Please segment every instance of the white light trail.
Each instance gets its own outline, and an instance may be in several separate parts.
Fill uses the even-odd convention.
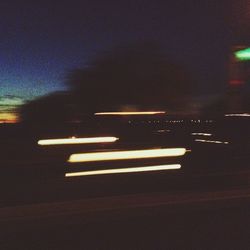
[[[117,160],[138,159],[151,158],[168,157],[181,156],[185,154],[187,149],[183,148],[166,148],[164,149],[154,149],[140,150],[118,151],[106,152],[88,153],[72,154],[69,159],[68,162],[89,162],[98,161]]]
[[[114,137],[98,137],[80,138],[76,138],[72,137],[72,138],[51,139],[49,139],[39,140],[38,143],[40,145],[56,145],[73,144],[82,144],[99,143],[103,143],[114,142],[118,140],[120,138]]]
[[[67,173],[66,172],[65,177],[87,176],[94,175],[114,174],[138,172],[159,171],[164,170],[171,170],[180,169],[182,165],[178,164],[172,164],[170,165],[165,165],[151,166],[137,167],[129,168],[111,169],[100,170],[88,171],[75,172],[71,173]]]
[[[237,113],[239,114],[235,113],[237,114],[225,114],[226,117],[231,117],[229,116],[234,117],[232,116],[237,117],[250,117],[250,114],[248,113]]]
[[[143,111],[141,112],[99,112],[94,114],[97,115],[125,115],[123,116],[130,115],[148,115],[163,114],[166,112],[164,111]]]
[[[200,142],[210,143],[223,144],[229,144],[229,142],[224,141],[226,142],[221,141],[217,141],[207,140],[195,139],[195,141]]]
[[[212,136],[212,134],[208,133],[191,133],[191,135],[205,136]]]

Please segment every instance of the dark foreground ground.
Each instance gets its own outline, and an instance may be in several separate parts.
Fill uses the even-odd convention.
[[[193,201],[180,202],[174,202],[168,197],[163,195],[156,200],[157,193],[153,198],[137,197],[114,197],[103,200],[94,200],[74,201],[70,203],[42,204],[36,207],[23,207],[1,210],[1,249],[249,249],[250,243],[249,237],[250,229],[249,198],[235,198],[207,199],[199,200],[195,197]],[[131,205],[131,199],[136,199],[140,202],[144,201],[144,205]],[[204,195],[208,197],[212,193]]]
[[[62,131],[58,135],[54,132],[46,133],[24,129],[10,128],[0,130],[1,139],[0,228],[0,249],[250,249],[250,243],[250,153],[250,137],[248,121],[238,123],[225,121],[214,123],[197,121],[192,125],[179,122],[175,125],[157,124],[146,129],[139,121],[132,125],[111,130],[104,130],[99,128],[98,132],[78,130]],[[102,164],[71,164],[66,161],[71,153],[92,152],[114,150],[158,148],[165,147],[184,147],[189,150],[184,156],[171,159],[166,159],[135,161],[109,162]],[[92,169],[126,167],[165,164],[179,163],[183,167],[179,170],[126,174],[65,178],[65,172],[78,171],[88,168]],[[43,138],[55,138],[73,136],[87,136],[91,134],[100,135],[113,135],[120,138],[119,142],[113,145],[83,146],[57,146],[41,147],[37,145],[37,140]],[[193,136],[194,132],[210,133],[209,138],[202,136]],[[228,142],[228,144],[208,143],[196,141],[201,140]]]

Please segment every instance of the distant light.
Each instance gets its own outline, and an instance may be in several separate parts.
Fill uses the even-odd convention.
[[[163,114],[167,112],[163,111],[144,111],[142,112],[99,112],[94,114],[97,115],[120,115],[124,116],[129,115],[148,115]]]
[[[236,113],[234,114],[225,114],[226,117],[234,116],[237,117],[250,117],[250,114],[248,113],[237,113],[239,114]]]
[[[89,171],[75,172],[71,173],[67,173],[66,172],[65,177],[87,176],[94,175],[114,174],[138,172],[159,171],[164,170],[171,170],[180,169],[182,165],[178,164],[172,164],[170,165],[163,165],[153,166],[137,167],[129,168],[111,169],[99,170]]]
[[[191,135],[205,136],[212,136],[212,134],[208,133],[191,133]]]
[[[250,60],[250,48],[247,48],[234,52],[235,57],[240,61]]]
[[[39,140],[38,143],[40,145],[56,145],[73,144],[82,144],[99,143],[103,143],[114,142],[118,140],[120,138],[112,137],[94,137],[84,138],[80,138],[70,137],[72,138],[53,139],[49,139]]]
[[[245,83],[243,80],[230,80],[229,83],[231,85],[241,85]]]
[[[195,139],[195,141],[200,142],[210,143],[223,144],[229,144],[229,142],[217,141],[207,140]]]
[[[172,130],[166,129],[162,129],[160,130],[156,130],[157,133],[161,133],[170,132]]]
[[[185,154],[187,149],[183,148],[168,148],[166,149],[156,149],[138,150],[120,151],[108,152],[88,153],[72,154],[69,159],[68,162],[86,162],[99,161],[116,160],[137,159],[151,158],[168,157],[181,156]]]

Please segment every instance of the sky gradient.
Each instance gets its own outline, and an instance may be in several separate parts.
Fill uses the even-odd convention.
[[[199,84],[197,88],[200,94],[212,94],[222,90],[225,79],[226,65],[230,35],[230,30],[225,15],[227,8],[226,1],[162,1],[100,1],[96,0],[76,1],[50,1],[31,1],[4,1],[0,3],[0,27],[2,35],[0,42],[0,120],[3,119],[4,109],[11,111],[13,107],[26,101],[54,91],[67,89],[64,83],[68,71],[77,67],[84,67],[88,61],[101,51],[110,49],[115,46],[133,42],[153,40],[159,43],[169,57],[187,67]],[[12,103],[16,97],[16,104]]]

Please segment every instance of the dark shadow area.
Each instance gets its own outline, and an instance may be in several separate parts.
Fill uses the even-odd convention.
[[[99,55],[86,66],[78,69],[74,69],[68,73],[66,80],[69,90],[65,92],[55,93],[26,103],[19,110],[21,122],[39,127],[56,124],[61,124],[67,122],[84,122],[96,112],[109,111],[166,110],[171,113],[188,112],[187,107],[192,95],[192,87],[193,79],[189,72],[182,66],[169,60],[164,54],[163,50],[157,45],[153,43],[141,43],[133,45],[116,48],[109,52],[103,53]]]

